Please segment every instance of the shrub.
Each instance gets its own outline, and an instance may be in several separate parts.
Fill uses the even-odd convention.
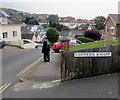
[[[94,40],[89,38],[83,37],[77,37],[77,40],[79,40],[83,43],[94,42]]]
[[[49,40],[49,43],[50,41],[53,45],[56,41],[57,43],[58,37],[59,39],[59,34],[61,33],[57,32],[59,31],[54,28],[49,28],[47,31],[46,35],[48,40]]]
[[[85,37],[90,38],[94,40],[100,40],[101,36],[102,36],[100,32],[99,34],[99,31],[93,30],[87,30],[84,34]]]

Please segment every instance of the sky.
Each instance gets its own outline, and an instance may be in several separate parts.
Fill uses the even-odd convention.
[[[41,14],[58,14],[58,16],[62,17],[71,16],[76,18],[85,19],[89,19],[87,20],[93,19],[97,16],[103,16],[107,17],[109,13],[110,14],[116,14],[118,13],[118,9],[119,7],[118,3],[120,0],[0,0],[0,7],[7,8],[11,8],[22,11],[34,13]]]

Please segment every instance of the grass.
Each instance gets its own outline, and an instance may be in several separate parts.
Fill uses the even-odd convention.
[[[105,46],[106,47],[112,45],[118,45],[119,44],[118,41],[120,40],[106,40],[108,41],[96,42],[88,44],[79,45],[79,46],[70,47],[70,51],[74,51],[84,49],[97,48],[104,47]]]

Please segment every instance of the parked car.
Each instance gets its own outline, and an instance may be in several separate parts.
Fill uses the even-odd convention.
[[[6,45],[5,41],[4,40],[0,40],[0,48],[4,48]]]
[[[73,39],[69,41],[72,42],[79,44],[84,44],[79,40]]]
[[[52,49],[56,52],[61,52],[61,42],[56,42],[52,47]],[[79,45],[79,44],[73,41],[70,41],[69,44],[70,48],[71,46],[75,46]]]
[[[30,43],[34,44],[35,48],[39,48],[40,46],[40,44],[34,42],[34,41],[27,39],[23,39],[23,44],[27,44]]]
[[[52,47],[52,49],[56,52],[60,52],[61,48],[61,42],[59,42],[55,43]]]

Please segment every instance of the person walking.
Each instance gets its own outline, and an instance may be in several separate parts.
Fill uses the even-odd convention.
[[[50,47],[48,43],[46,42],[48,41],[44,41],[43,43],[42,52],[44,55],[44,62],[49,62],[50,60]]]

